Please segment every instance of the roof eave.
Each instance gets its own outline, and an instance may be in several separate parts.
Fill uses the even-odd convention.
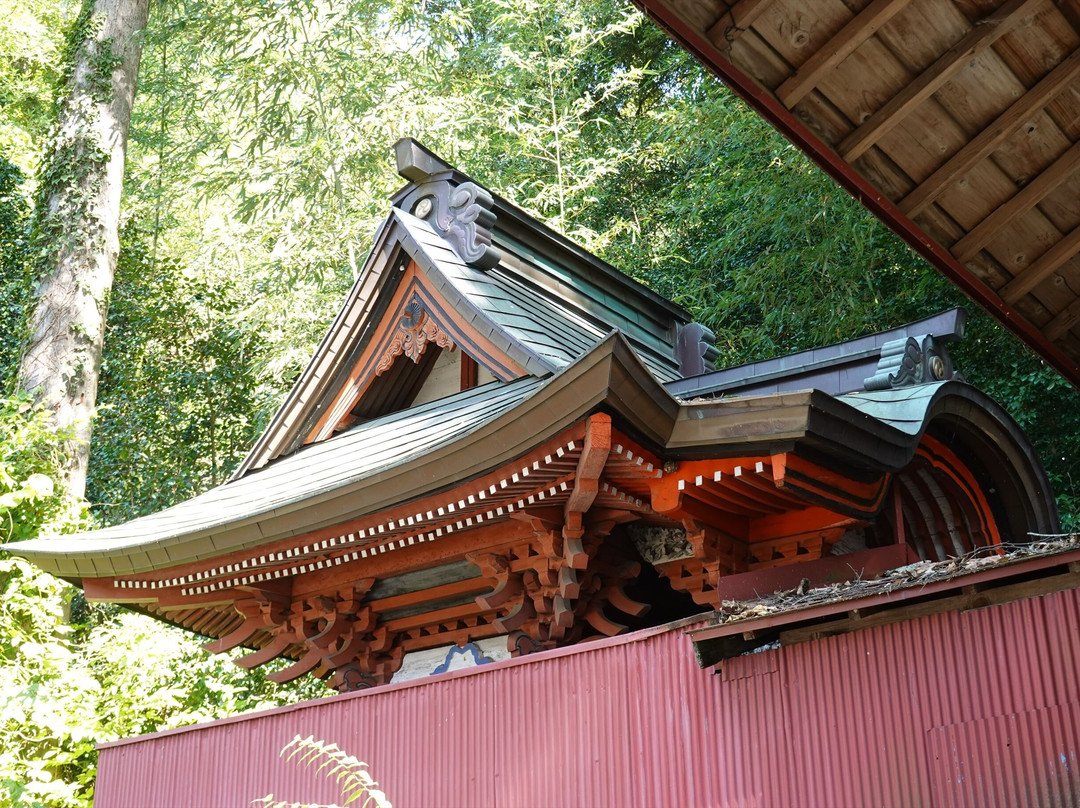
[[[718,49],[699,31],[678,16],[667,3],[656,0],[633,0],[647,16],[667,32],[709,70],[717,75],[738,95],[828,174],[847,192],[862,204],[960,290],[1030,346],[1073,384],[1080,387],[1080,367],[1018,311],[995,294],[924,230],[901,211],[899,207],[849,165],[803,122],[728,60],[720,58]]]

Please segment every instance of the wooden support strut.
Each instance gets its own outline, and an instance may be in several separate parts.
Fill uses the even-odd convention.
[[[776,95],[789,110],[815,88],[828,73],[842,62],[882,26],[890,20],[908,4],[911,0],[875,0],[851,20],[831,39],[798,68],[797,72],[777,88]]]
[[[709,27],[706,35],[713,44],[722,49],[728,46],[753,24],[757,19],[768,7],[772,0],[738,0],[721,16],[719,20]]]
[[[1014,218],[1028,211],[1071,176],[1080,165],[1080,141],[1064,152],[1048,167],[1016,194],[997,208],[951,247],[951,252],[958,261],[967,261],[974,257],[984,246],[1000,233],[1002,228]]]
[[[1016,303],[1045,279],[1080,252],[1080,227],[1077,227],[1054,245],[1001,289],[999,293],[1002,299],[1011,305]]]
[[[972,167],[988,156],[1026,121],[1066,87],[1080,72],[1080,48],[1071,54],[1033,87],[1025,93],[992,123],[984,129],[898,203],[900,210],[910,217],[915,217],[924,210],[947,188]]]

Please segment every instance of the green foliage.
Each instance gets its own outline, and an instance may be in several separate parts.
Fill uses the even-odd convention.
[[[0,154],[0,375],[0,391],[10,388],[22,345],[25,318],[33,287],[28,265],[27,231],[30,209],[24,193],[24,176],[18,168]]]
[[[99,521],[115,522],[168,506],[225,480],[311,353],[351,282],[397,184],[388,148],[399,136],[414,135],[485,184],[688,309],[716,331],[724,365],[775,355],[898,325],[960,302],[958,293],[642,16],[620,0],[428,0],[347,0],[336,5],[280,0],[170,0],[152,5],[131,136],[121,253],[110,313],[89,482]],[[203,720],[321,692],[318,682],[284,689],[202,653],[186,634],[112,608],[89,607],[67,587],[14,560],[0,560],[0,805],[81,805],[90,800],[94,762],[91,741]],[[61,32],[77,4],[42,0],[0,0],[0,72],[0,161],[0,367],[14,368],[32,282],[27,232],[30,191],[77,183],[86,162],[100,157],[93,142],[58,144],[43,169],[34,169],[63,70]],[[976,316],[955,355],[968,378],[997,397],[1029,433],[1045,461],[1068,526],[1079,526],[1080,496],[1069,466],[1080,438],[1079,394],[984,316]],[[77,518],[55,495],[55,439],[22,401],[0,401],[0,511],[7,540],[70,527]],[[76,233],[57,218],[54,244],[36,241],[38,254]],[[93,57],[100,77],[115,60],[107,46]]]
[[[167,261],[154,261],[147,237],[130,225],[124,233],[108,328],[88,491],[101,518],[110,523],[161,509],[223,482],[256,438],[253,413],[266,405],[251,366],[266,349],[260,330],[244,327],[242,320],[245,303],[231,276],[199,277]],[[153,475],[132,472],[153,469]]]
[[[281,755],[309,768],[314,767],[316,772],[334,780],[342,796],[342,807],[361,801],[360,808],[392,808],[391,803],[368,771],[368,765],[331,743],[327,743],[310,736],[303,738],[298,735],[281,750]],[[252,805],[260,805],[264,808],[337,808],[334,806],[323,806],[307,803],[302,804],[277,801],[272,794],[253,801]]]
[[[64,495],[60,468],[63,446],[68,436],[52,429],[44,412],[33,407],[28,398],[0,399],[0,542],[17,541],[35,536],[44,530],[69,530],[85,525],[81,504]]]
[[[1070,531],[1080,530],[1080,482],[1073,474],[1077,447],[1080,442],[1080,392],[1033,353],[1020,345],[1016,339],[987,315],[978,313],[970,321],[967,335],[954,352],[967,380],[991,394],[1012,416],[1028,435],[1045,467],[1052,487],[1056,495],[1063,529]]]
[[[0,62],[0,156],[10,160],[24,172],[31,173],[39,156],[41,141],[54,119],[53,95],[62,75],[64,30],[77,9],[77,4],[71,0],[0,0],[0,52],[4,55]]]
[[[62,618],[69,587],[17,559],[0,559],[0,734],[6,740],[0,748],[0,806],[47,806],[88,805],[92,787],[95,719],[93,713],[100,684],[73,665],[74,659]]]
[[[0,748],[0,806],[88,807],[92,801],[97,743],[288,703],[322,694],[321,683],[306,682],[299,687],[277,687],[261,674],[240,670],[221,657],[210,657],[194,644],[190,635],[149,618],[108,607],[88,606],[74,589],[18,559],[0,558],[0,735],[5,739]]]

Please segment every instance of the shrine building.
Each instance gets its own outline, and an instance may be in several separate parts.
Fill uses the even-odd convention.
[[[342,692],[369,691],[310,709],[345,711],[399,696],[416,712],[424,675],[464,706],[462,667],[490,668],[494,690],[484,714],[523,682],[533,658],[574,679],[574,692],[608,674],[568,673],[570,663],[634,650],[639,671],[672,669],[662,710],[642,695],[641,716],[660,723],[710,689],[777,673],[789,645],[882,632],[891,624],[1073,592],[1080,560],[1076,546],[1029,549],[1034,538],[1060,533],[1054,496],[1029,440],[998,404],[961,378],[948,347],[963,337],[965,312],[958,309],[853,341],[721,370],[712,333],[681,308],[640,285],[407,139],[396,144],[398,170],[407,181],[376,234],[367,262],[315,355],[230,481],[162,512],[85,534],[37,539],[4,548],[82,587],[90,600],[124,604],[205,637],[209,652],[241,651],[235,663],[250,669],[281,659],[267,675],[277,683],[317,675]],[[747,781],[712,787],[709,762],[663,763],[653,775],[692,779],[685,799],[764,804],[796,795],[797,772],[821,769],[814,761],[778,762],[770,781],[766,739],[757,734]],[[475,793],[477,804],[547,804],[533,773]],[[472,804],[467,786],[406,783],[418,804]],[[453,735],[475,753],[481,780],[529,765]],[[866,774],[897,798],[928,793],[911,772],[885,776],[879,763]],[[579,736],[538,720],[535,748],[581,749]],[[787,685],[770,695],[778,749],[798,749],[798,734],[777,713]],[[615,792],[568,791],[555,792],[557,804],[606,804]],[[596,741],[607,775],[625,776],[633,761],[602,750],[610,739]],[[102,750],[103,778],[132,748],[123,744]],[[648,726],[640,743],[659,756],[668,731]],[[122,805],[116,780],[102,781],[98,804]],[[633,711],[634,683],[626,680],[617,713]],[[710,726],[708,699],[687,714]],[[821,726],[808,728],[807,744],[825,744]],[[146,742],[159,751],[186,734]],[[913,728],[910,749],[923,750],[922,730]],[[653,804],[646,788],[627,803]],[[885,619],[895,606],[921,609]],[[447,701],[437,725],[450,726]]]

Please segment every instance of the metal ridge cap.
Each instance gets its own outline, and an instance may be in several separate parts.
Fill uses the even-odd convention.
[[[911,336],[928,333],[943,341],[950,341],[961,338],[968,311],[962,307],[955,307],[943,312],[889,329],[838,342],[786,354],[768,359],[747,362],[708,373],[666,383],[670,390],[676,394],[701,395],[737,389],[741,386],[766,382],[798,375],[833,366],[857,362],[879,354],[884,343],[907,335]],[[802,356],[811,357],[809,361],[789,367],[775,367],[761,372],[758,368],[776,366],[795,361]],[[812,358],[815,353],[837,351],[834,355],[816,359]],[[943,332],[935,326],[946,328]]]
[[[483,183],[457,169],[415,138],[407,136],[399,139],[393,146],[399,174],[409,182],[392,196],[391,203],[396,206],[417,186],[436,179],[444,179],[456,185],[470,182],[482,189],[492,197],[495,222],[492,228],[492,241],[497,244],[497,231],[508,229],[501,225],[511,223],[511,229],[517,228],[572,258],[576,262],[587,266],[618,285],[621,291],[634,294],[688,322],[692,319],[688,312],[617,269],[493,191]]]

